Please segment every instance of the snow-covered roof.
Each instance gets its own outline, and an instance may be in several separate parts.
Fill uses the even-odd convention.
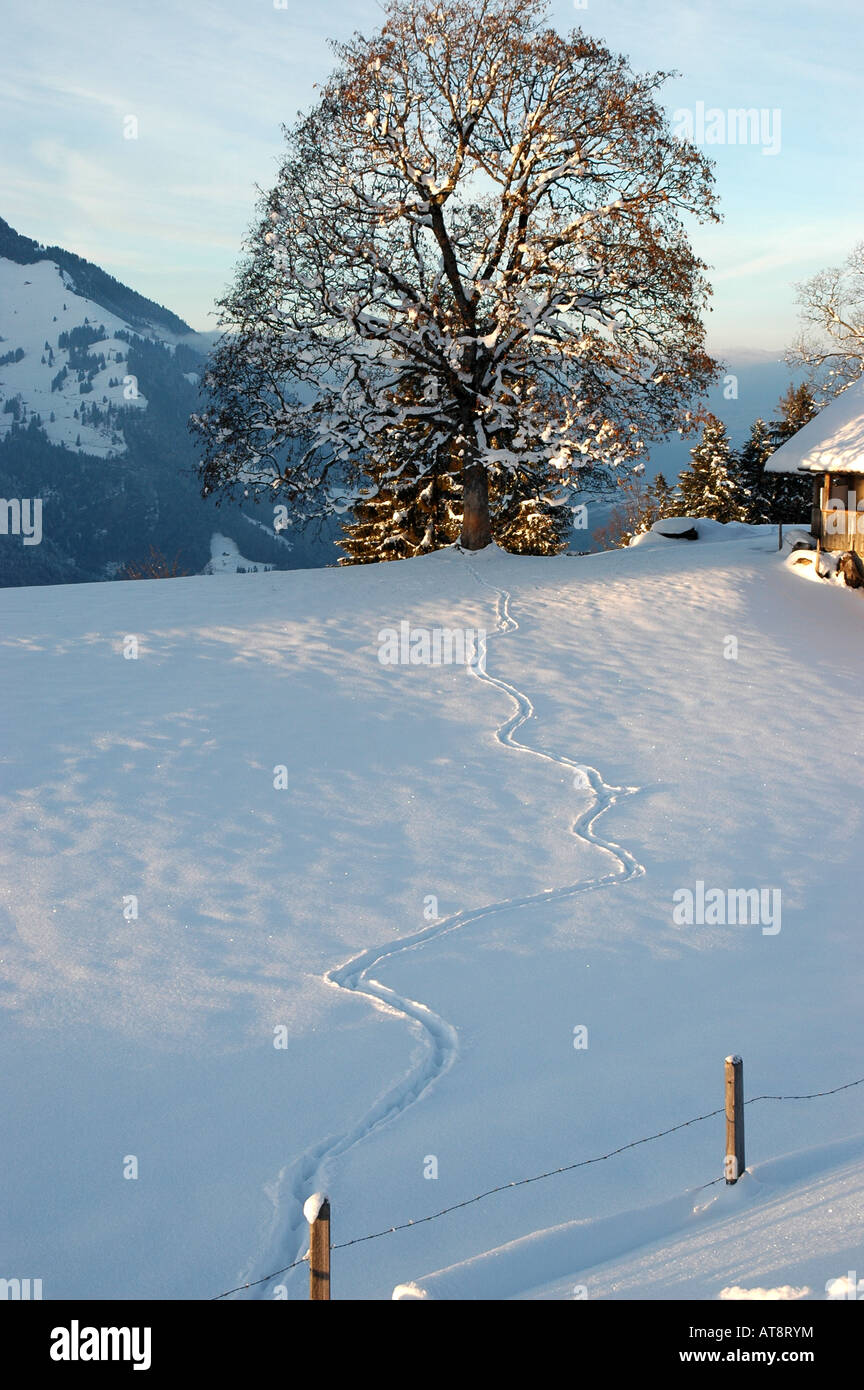
[[[825,405],[818,415],[776,450],[765,465],[765,471],[784,473],[807,472],[864,473],[864,377]]]

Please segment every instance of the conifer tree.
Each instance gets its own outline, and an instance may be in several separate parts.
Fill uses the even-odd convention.
[[[770,428],[762,418],[756,418],[739,455],[737,469],[741,492],[741,501],[746,511],[746,520],[752,524],[761,524],[771,520],[773,484],[772,476],[764,473],[765,463],[773,451]]]
[[[352,507],[353,519],[344,526],[340,545],[348,557],[339,559],[341,565],[411,558],[451,544],[458,538],[461,521],[461,495],[458,478],[448,472],[448,449],[439,443],[433,466],[425,472],[419,464],[420,455],[430,447],[431,426],[412,413],[421,411],[424,398],[424,383],[417,375],[389,393],[393,409],[402,413],[401,426],[382,433],[363,470],[365,486]]]
[[[675,515],[679,504],[679,496],[675,488],[670,486],[662,473],[657,473],[650,489],[651,502],[655,515],[648,528],[652,525],[654,521]]]
[[[617,483],[616,502],[607,524],[596,533],[595,539],[604,549],[611,546],[626,547],[635,536],[648,532],[658,520],[683,513],[678,491],[669,485],[662,473],[658,473],[652,482],[647,482],[637,470],[631,474]]]
[[[772,437],[776,447],[790,438],[805,424],[819,413],[811,389],[805,382],[797,386],[791,385],[779,401],[780,417],[772,425]]]
[[[716,520],[722,522],[746,520],[746,506],[742,500],[739,481],[736,477],[736,463],[725,426],[717,417],[709,414],[706,419],[701,440],[691,451],[691,464],[678,476],[684,514]]]
[[[457,478],[440,471],[421,474],[415,465],[407,464],[395,475],[385,460],[367,469],[373,494],[357,501],[353,509],[353,520],[345,526],[340,545],[348,557],[339,559],[339,564],[344,565],[410,558],[437,550],[458,540],[461,523],[461,503]]]
[[[502,549],[515,554],[552,555],[561,553],[567,546],[572,528],[571,510],[552,495],[551,490],[538,494],[538,489],[529,476],[518,473],[505,478],[490,472],[489,483],[493,539]],[[506,492],[502,499],[501,494],[506,485]]]
[[[458,542],[462,524],[462,497],[460,476],[445,472],[444,461],[438,471],[422,473],[412,463],[404,463],[398,473],[393,471],[390,460],[367,466],[371,494],[355,502],[352,521],[345,526],[340,546],[348,554],[338,562],[342,565],[409,558]],[[537,495],[537,488],[530,475],[490,474],[489,485],[493,540],[504,549],[515,554],[554,555],[566,549],[572,528],[571,511],[548,492]]]
[[[812,492],[812,478],[781,473],[770,473],[765,476],[769,484],[766,490],[769,501],[769,520],[776,523],[793,524],[809,520]],[[796,434],[798,430],[818,413],[812,392],[806,382],[797,386],[791,385],[779,401],[779,415],[770,425],[771,452]]]

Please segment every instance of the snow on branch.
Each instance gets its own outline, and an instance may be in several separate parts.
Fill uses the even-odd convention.
[[[646,440],[689,425],[687,403],[715,374],[700,321],[709,288],[683,229],[682,216],[716,219],[710,166],[698,150],[675,139],[653,94],[664,74],[633,75],[626,61],[579,31],[565,38],[542,24],[543,0],[485,6],[481,23],[472,0],[443,0],[439,7],[387,0],[380,32],[337,46],[338,64],[316,107],[286,132],[286,152],[274,189],[264,195],[236,283],[221,304],[224,334],[205,382],[208,402],[194,422],[206,445],[201,478],[210,490],[279,485],[300,519],[345,507],[367,460],[407,447],[420,477],[439,469],[443,450],[454,467],[525,471],[575,483],[593,468],[638,459]]]

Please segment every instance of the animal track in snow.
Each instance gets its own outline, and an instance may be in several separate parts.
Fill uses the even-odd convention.
[[[614,866],[606,874],[456,912],[398,940],[364,950],[323,976],[328,986],[367,998],[374,1007],[404,1017],[427,1043],[424,1057],[343,1135],[327,1137],[281,1171],[270,1192],[274,1205],[274,1220],[266,1254],[259,1252],[244,1279],[252,1280],[259,1269],[299,1259],[308,1246],[308,1230],[302,1207],[312,1190],[325,1191],[332,1162],[423,1098],[448,1072],[460,1054],[457,1029],[426,1005],[399,994],[370,973],[391,959],[496,914],[558,901],[632,880],[644,872],[643,866],[623,847],[599,835],[594,827],[601,816],[640,788],[608,784],[597,769],[569,757],[535,749],[514,737],[535,712],[529,697],[510,682],[488,673],[485,659],[467,667],[476,679],[504,693],[514,703],[513,713],[496,729],[495,738],[502,746],[572,771],[580,786],[593,794],[592,804],[571,823],[570,832],[580,843],[594,845],[610,857]],[[490,639],[519,631],[511,611],[512,595],[481,577],[469,558],[466,565],[474,580],[496,595],[496,628]],[[267,1297],[271,1282],[259,1287],[259,1296]]]

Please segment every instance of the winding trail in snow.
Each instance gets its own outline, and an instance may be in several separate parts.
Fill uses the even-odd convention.
[[[406,1019],[426,1044],[425,1054],[346,1134],[325,1138],[282,1171],[268,1192],[275,1209],[266,1255],[259,1252],[243,1280],[253,1280],[261,1269],[276,1263],[290,1264],[304,1253],[308,1245],[308,1229],[302,1205],[313,1190],[327,1191],[328,1165],[425,1096],[453,1066],[459,1054],[458,1032],[450,1023],[421,1002],[400,995],[370,973],[388,960],[419,948],[485,918],[563,900],[630,881],[644,873],[644,868],[627,849],[599,835],[594,827],[601,816],[641,788],[609,785],[597,769],[566,756],[535,749],[517,739],[516,734],[536,713],[528,696],[514,685],[486,671],[487,640],[468,668],[476,679],[506,694],[515,706],[513,712],[494,732],[500,746],[573,771],[580,787],[593,793],[591,805],[570,825],[570,832],[580,843],[593,845],[612,859],[610,872],[562,886],[458,911],[396,941],[364,950],[323,976],[328,986],[365,997],[377,1009]],[[508,590],[489,583],[465,557],[470,575],[496,596],[496,628],[489,638],[510,634],[520,629],[511,611],[512,597]],[[261,1286],[260,1297],[266,1297],[279,1277]]]

